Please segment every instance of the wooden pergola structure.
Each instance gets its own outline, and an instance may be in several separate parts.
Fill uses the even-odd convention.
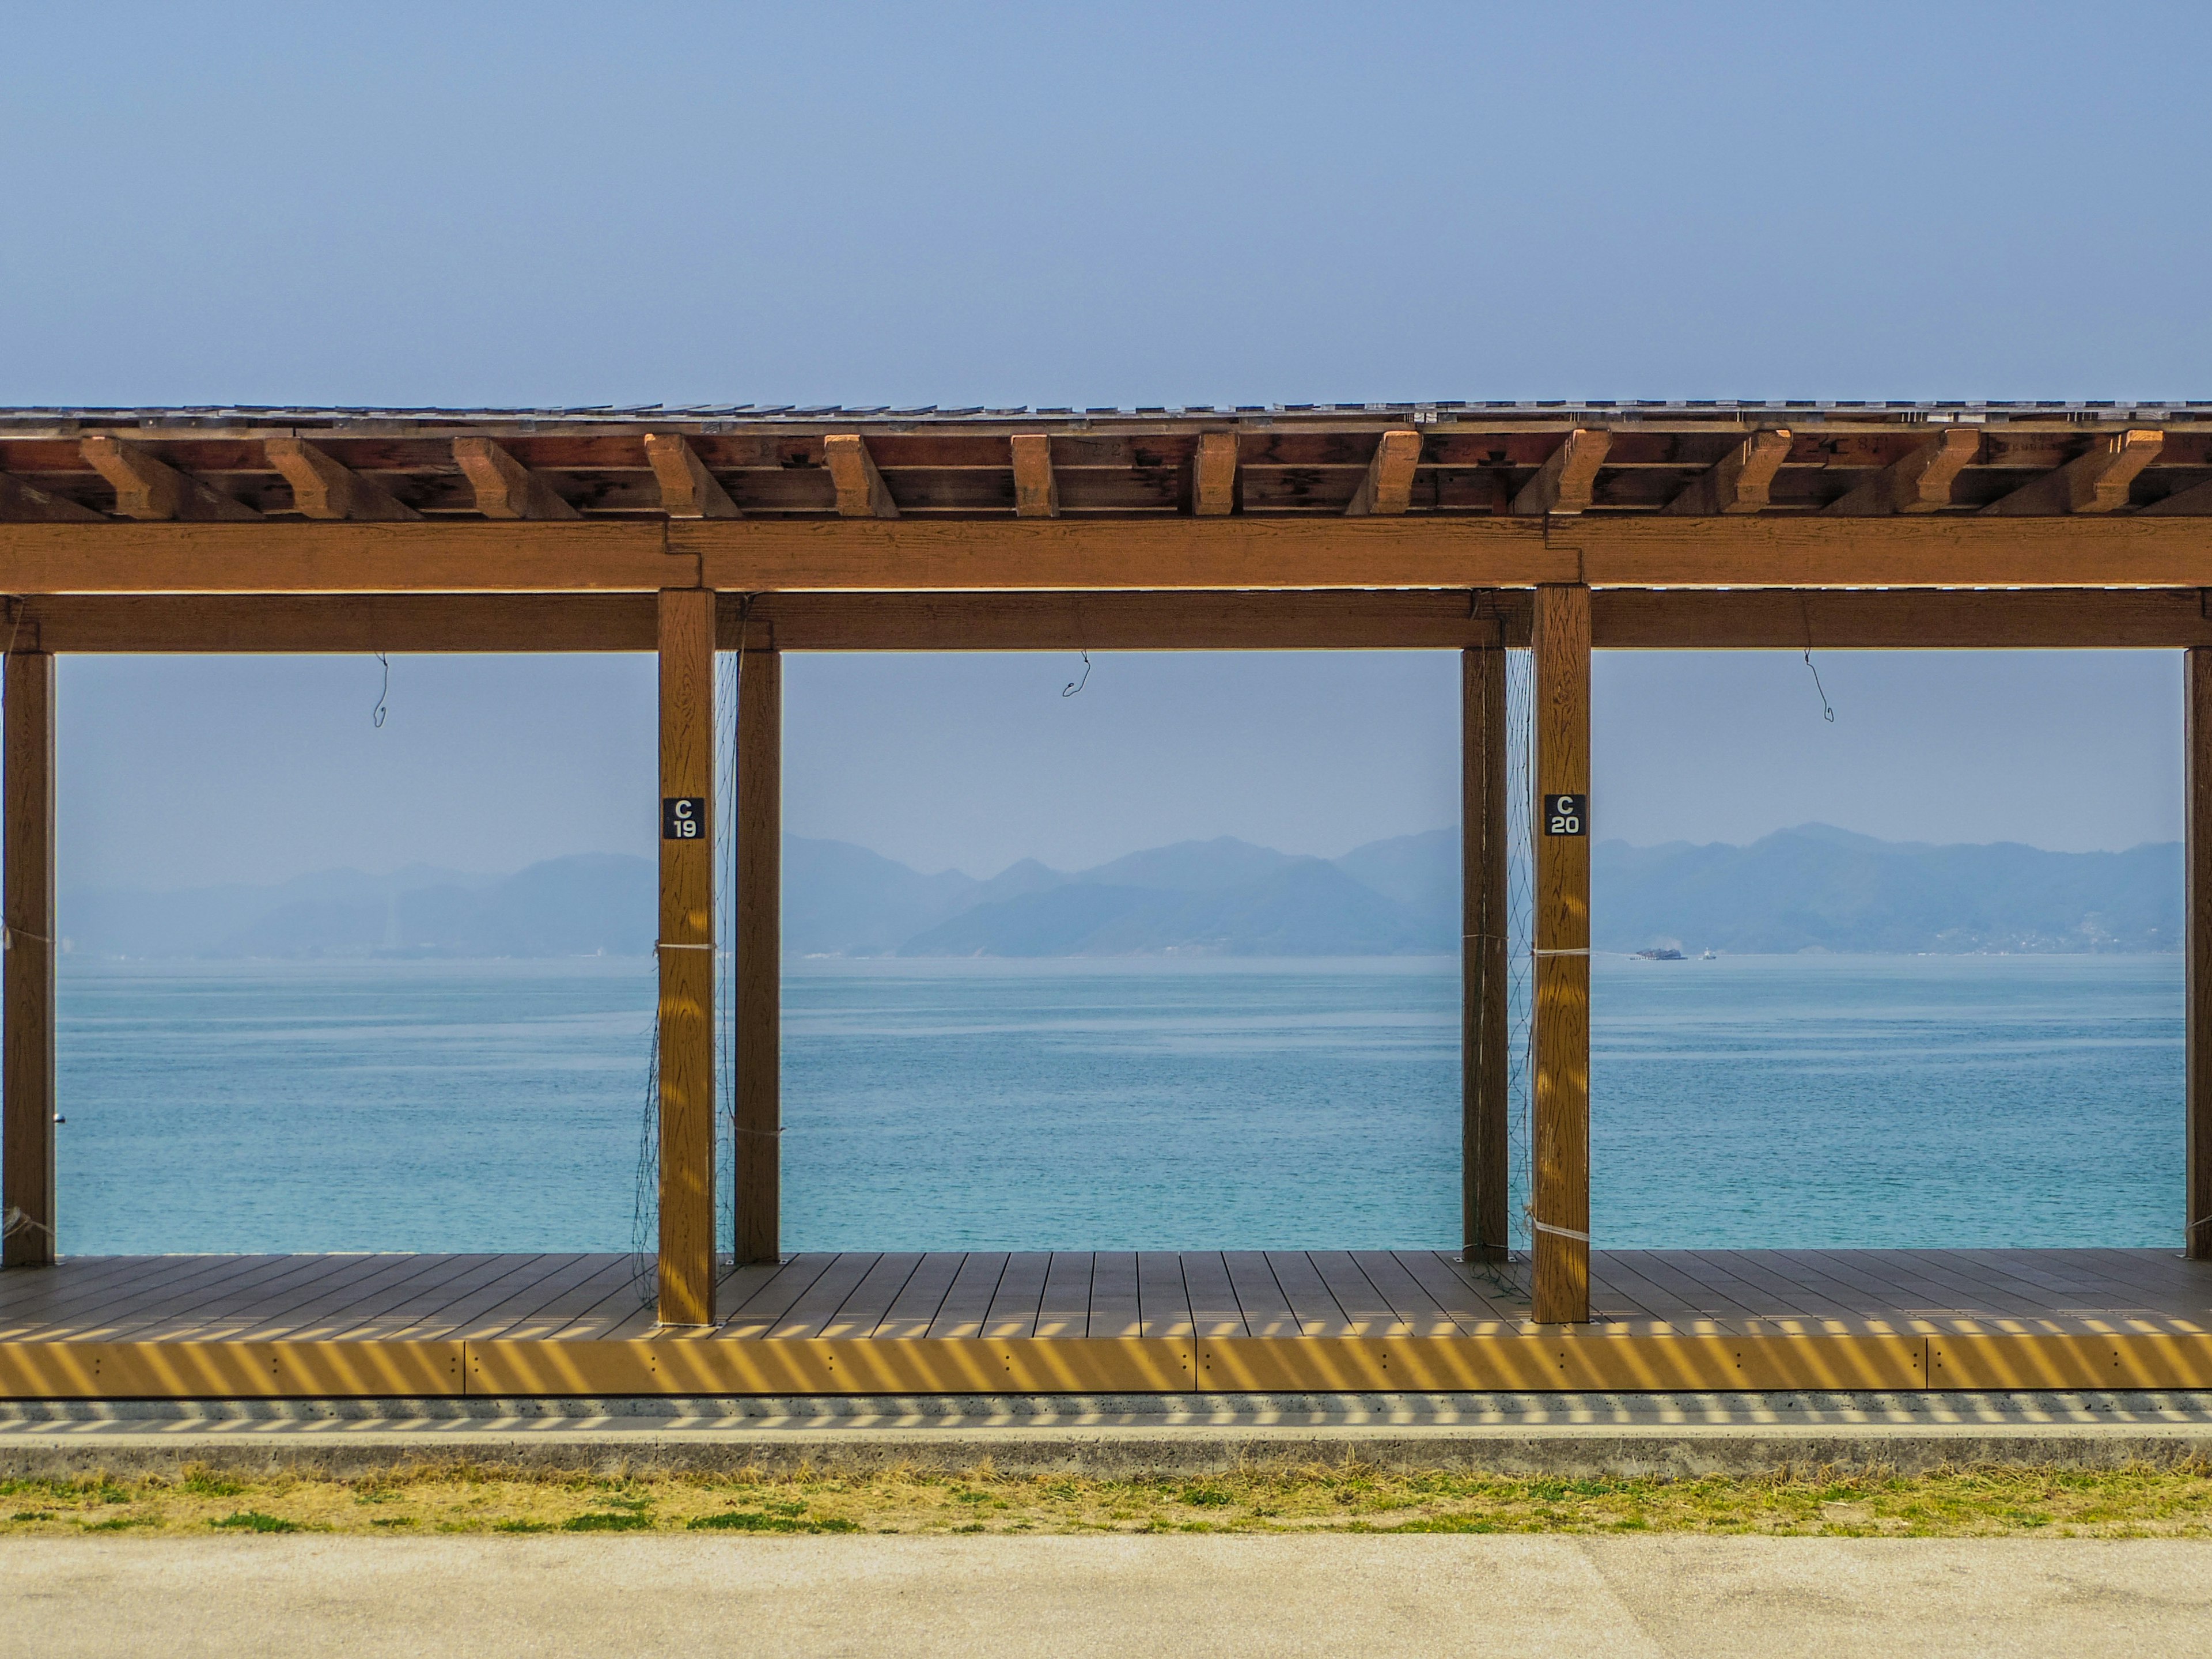
[[[660,1170],[658,1325],[606,1363],[640,1386],[659,1386],[644,1350],[720,1326],[791,1279],[777,1231],[780,660],[790,650],[1455,648],[1462,653],[1465,722],[1465,1262],[1504,1257],[1507,1237],[1505,858],[1508,800],[1504,650],[1532,646],[1534,663],[1534,1273],[1514,1350],[1452,1346],[1480,1318],[1438,1282],[1420,1293],[1449,1328],[1401,1379],[1566,1376],[1540,1355],[1592,1319],[1589,1193],[1589,665],[1593,648],[2164,647],[2188,653],[2187,1256],[2212,1259],[2212,404],[1744,403],[1462,404],[1112,410],[738,408],[485,411],[249,409],[0,411],[0,592],[7,597],[3,1161],[9,1266],[54,1261],[54,657],[63,653],[657,651],[661,663]],[[1933,1380],[1944,1365],[1899,1291],[1881,1330],[1715,1333],[1737,1370],[1662,1319],[1627,1370],[1574,1376],[1696,1380],[1808,1364],[1808,1376]],[[2211,1382],[2212,1279],[2191,1266],[2155,1330],[2013,1332],[2075,1357],[2006,1375],[2106,1378],[2106,1335],[2124,1376]],[[712,771],[714,652],[740,650],[736,938],[714,939]],[[737,1236],[714,1238],[714,952],[736,954]],[[1194,1346],[1181,1358],[1005,1359],[1033,1386],[1209,1373],[1196,1267],[1179,1269]],[[0,1392],[121,1388],[84,1379],[94,1344],[34,1318],[0,1348]],[[1219,1364],[1241,1379],[1388,1378],[1389,1356],[1265,1360],[1255,1346]],[[848,1372],[899,1382],[998,1375],[981,1349],[886,1361],[880,1346]],[[781,1372],[747,1357],[760,1386],[842,1386],[822,1348]],[[399,1341],[361,1364],[387,1392],[416,1364]],[[509,1352],[509,1386],[584,1373]],[[165,1359],[110,1358],[141,1382],[192,1346],[178,1337]],[[229,1361],[206,1360],[219,1387],[266,1392]],[[448,1382],[494,1365],[456,1340]],[[1363,1279],[1409,1325],[1376,1262]],[[1238,1342],[1274,1342],[1240,1312]]]

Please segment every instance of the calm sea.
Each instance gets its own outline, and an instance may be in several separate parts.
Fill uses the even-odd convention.
[[[1458,975],[1448,961],[1175,962],[805,963],[785,978],[786,1248],[1449,1246],[1458,1232]],[[2181,1214],[2182,964],[2179,957],[1747,958],[1663,964],[1601,958],[1594,964],[1593,1235],[1601,1245],[2166,1245],[2177,1240]],[[634,1239],[650,1049],[651,964],[598,959],[554,963],[314,964],[64,964],[60,1035],[60,1233],[64,1251],[629,1249]]]

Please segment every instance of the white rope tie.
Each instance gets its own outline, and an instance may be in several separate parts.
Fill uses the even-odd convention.
[[[24,929],[11,927],[0,923],[0,950],[13,950],[15,938],[19,934],[23,938],[40,943],[51,945],[54,942],[51,938]]]
[[[663,941],[656,944],[655,950],[696,950],[714,951],[719,948],[715,943],[681,943]]]
[[[1565,1237],[1587,1244],[1590,1243],[1590,1237],[1588,1232],[1556,1225],[1533,1218],[1529,1218],[1532,1227],[1537,1231]]]
[[[51,1241],[55,1236],[51,1227],[33,1218],[18,1206],[9,1206],[5,1212],[4,1220],[0,1220],[0,1237],[12,1236],[20,1231],[28,1230],[44,1233]]]
[[[1556,948],[1532,947],[1532,955],[1538,957],[1589,957],[1593,953],[1589,946],[1579,947],[1561,947]]]

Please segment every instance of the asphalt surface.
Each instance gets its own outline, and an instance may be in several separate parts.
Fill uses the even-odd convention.
[[[2212,1542],[2161,1541],[1318,1535],[1301,1537],[858,1538],[16,1539],[0,1547],[0,1656],[315,1655],[696,1655],[718,1646],[759,1659],[787,1655],[1121,1656],[1133,1653],[1666,1656],[2005,1654],[2212,1655]]]

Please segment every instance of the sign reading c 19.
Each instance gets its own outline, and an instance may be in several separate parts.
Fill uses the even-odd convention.
[[[662,830],[664,841],[688,841],[703,838],[707,820],[708,803],[705,798],[663,798]]]
[[[1586,836],[1589,832],[1588,796],[1583,793],[1548,794],[1542,797],[1543,834],[1547,836]]]

